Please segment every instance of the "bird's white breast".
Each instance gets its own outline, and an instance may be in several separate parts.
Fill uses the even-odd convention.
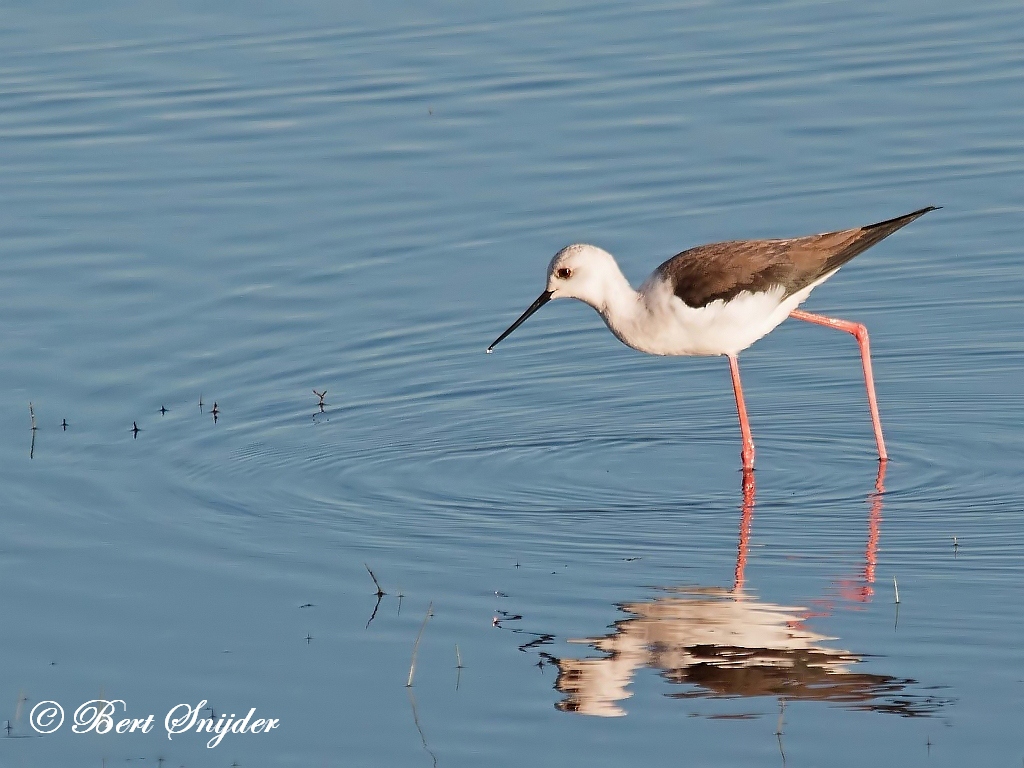
[[[782,285],[763,293],[742,292],[727,301],[717,300],[698,308],[688,306],[673,293],[670,285],[656,274],[642,286],[637,296],[637,305],[632,313],[618,317],[602,313],[610,329],[624,343],[640,351],[658,355],[734,355],[745,349],[779,325],[825,277],[787,298]]]

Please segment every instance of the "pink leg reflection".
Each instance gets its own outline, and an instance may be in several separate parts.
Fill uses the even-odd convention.
[[[751,469],[744,469],[742,483],[743,498],[736,567],[735,565],[733,593],[738,593],[742,591],[744,583],[744,574],[748,553],[756,491],[754,473]]]
[[[882,517],[883,496],[885,491],[884,484],[887,462],[879,462],[878,474],[876,478],[875,491],[870,495],[869,528],[862,578],[858,581],[846,580],[839,582],[840,593],[842,597],[848,600],[858,602],[869,602],[874,592],[873,586],[875,579],[876,564]]]

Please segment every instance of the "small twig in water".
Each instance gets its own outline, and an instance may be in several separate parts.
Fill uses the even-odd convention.
[[[364,566],[368,572],[377,588],[376,596],[377,600],[371,616],[366,625],[367,629],[372,622],[376,615],[382,600],[383,596],[387,594],[382,589],[374,574],[365,562]]]
[[[35,420],[34,410],[32,402],[29,402],[29,409],[31,420],[31,430],[36,432],[37,428],[36,419]]]
[[[383,594],[379,592],[376,596],[376,602],[373,610],[370,617],[367,622],[365,628],[367,629],[372,622],[376,616],[382,601]]]
[[[322,392],[317,391],[315,388],[311,391],[319,398],[319,408],[321,413],[325,412],[325,403],[324,399],[327,393],[326,389]]]
[[[898,587],[896,577],[894,577],[895,604],[899,604],[900,602]]]
[[[783,725],[785,704],[785,700],[781,699],[779,701],[780,706],[778,723],[776,732],[775,734],[777,738],[784,767],[786,764],[786,756],[784,751],[782,739],[783,733],[782,729]]]
[[[377,588],[377,595],[378,597],[388,594],[382,590],[379,583],[371,569],[364,562],[364,566],[368,572]]]
[[[428,605],[428,609],[423,623],[417,636],[412,653],[410,669],[406,685],[407,688],[412,686],[414,677],[418,648],[424,631],[428,621],[432,614],[432,602]]]
[[[461,656],[458,644],[455,644],[455,649],[457,661],[457,669],[462,669],[463,667]]]

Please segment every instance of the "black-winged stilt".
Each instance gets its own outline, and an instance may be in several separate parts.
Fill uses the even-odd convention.
[[[896,218],[861,227],[790,239],[733,241],[703,245],[684,251],[660,265],[637,291],[633,289],[610,254],[594,245],[574,244],[561,249],[552,259],[547,270],[547,288],[535,302],[486,349],[488,353],[548,301],[557,298],[576,298],[596,309],[617,339],[639,351],[659,355],[726,355],[729,360],[743,443],[741,455],[744,469],[754,468],[754,446],[742,392],[737,355],[790,317],[854,334],[860,347],[867,393],[880,461],[887,460],[872,374],[868,333],[862,324],[806,312],[797,308],[814,289],[834,274],[845,263],[894,232],[937,207],[930,206]]]

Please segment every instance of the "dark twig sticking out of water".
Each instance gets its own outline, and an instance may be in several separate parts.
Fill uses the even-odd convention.
[[[364,629],[368,629],[369,626],[375,618],[379,609],[382,600],[383,594],[378,594],[376,602],[372,612],[364,628]]]
[[[215,424],[217,423],[219,414],[220,412],[218,406],[217,401],[215,401],[212,408],[211,412]]]
[[[133,426],[131,430],[130,430],[133,434],[133,439],[137,439],[138,432],[143,431],[137,426],[137,422],[133,421]]]
[[[65,417],[65,419],[62,419],[62,431],[66,431],[69,425],[68,424]]]
[[[370,624],[374,619],[379,609],[383,596],[387,594],[382,589],[372,570],[371,570],[365,562],[364,565],[374,583],[377,588],[376,596],[377,600],[370,617],[368,620],[365,628],[368,628]]]
[[[32,402],[29,402],[29,409],[31,420],[31,436],[30,455],[30,459],[34,459],[34,445],[37,428],[33,405]]]
[[[326,389],[322,392],[317,391],[315,388],[311,391],[319,398],[319,409],[321,413],[325,413],[325,403],[324,399],[327,393]]]
[[[388,594],[382,590],[380,585],[374,574],[365,562],[364,565],[374,583],[377,588],[376,596],[381,597]]]
[[[455,688],[458,692],[461,678],[461,672],[464,667],[462,661],[461,655],[458,644],[456,642],[455,647],[457,666],[456,665],[457,673],[456,684]]]
[[[431,602],[428,606],[427,612],[414,644],[406,687],[409,688],[413,685],[418,649],[421,639],[427,623],[433,614]]]
[[[160,410],[161,416],[165,415],[168,410],[164,405],[162,405]]]
[[[896,578],[894,576],[894,585],[895,597],[894,602],[895,608],[894,629],[895,633],[898,629],[898,623],[900,602],[898,586]]]
[[[779,699],[779,703],[780,707],[776,735],[778,742],[782,759],[783,768],[786,766],[786,757],[782,743],[784,715],[785,703],[785,699]]]

